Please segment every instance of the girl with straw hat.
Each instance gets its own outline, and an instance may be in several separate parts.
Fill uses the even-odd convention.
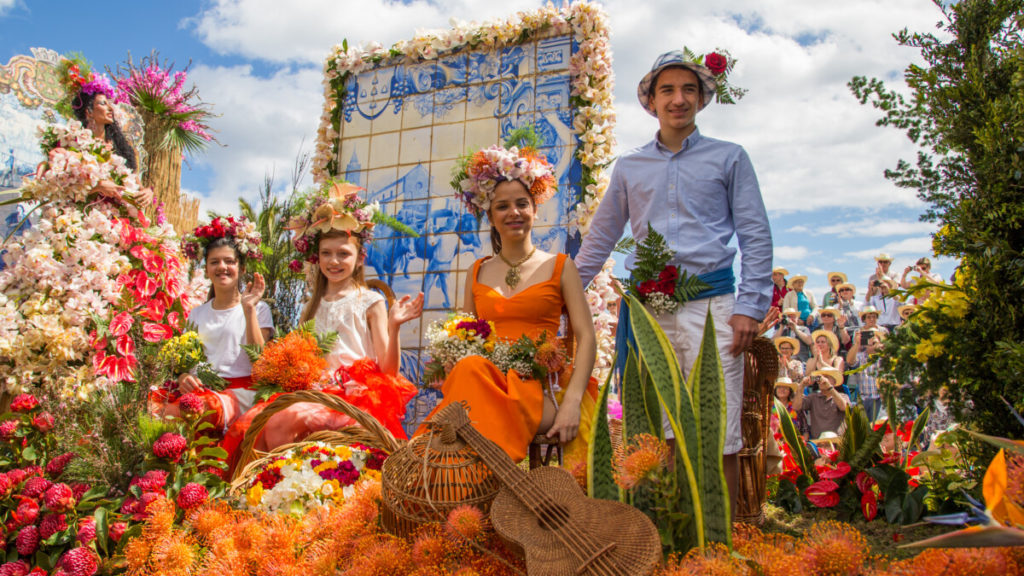
[[[842,385],[843,380],[842,373],[845,368],[844,359],[838,355],[839,343],[838,339],[833,332],[825,330],[817,330],[811,334],[814,344],[813,354],[807,362],[806,371],[811,372],[825,368],[831,368],[838,371],[836,386]],[[805,378],[805,386],[810,384],[809,378]]]

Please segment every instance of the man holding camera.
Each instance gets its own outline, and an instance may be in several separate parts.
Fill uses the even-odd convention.
[[[810,353],[813,342],[810,331],[807,327],[800,325],[798,321],[799,313],[795,308],[786,308],[783,312],[781,319],[775,331],[773,338],[777,344],[780,339],[785,338],[790,338],[795,340],[800,344],[795,356],[800,362],[806,363],[810,356]]]
[[[890,270],[893,261],[892,257],[886,253],[880,253],[875,257],[876,263],[876,272],[869,277],[867,292],[865,296],[865,302],[870,303],[872,297],[876,295],[881,282],[887,279],[891,280],[895,287],[897,279],[894,271]]]
[[[852,375],[852,380],[859,392],[860,401],[863,406],[869,422],[873,422],[877,416],[881,405],[880,393],[877,382],[878,370],[877,359],[873,358],[882,348],[881,332],[858,330],[854,334],[851,345],[846,357],[847,367],[853,371],[865,365],[867,367]]]
[[[841,372],[835,368],[827,365],[821,369],[814,371],[812,375],[811,393],[805,396],[802,406],[809,416],[810,438],[819,438],[825,432],[832,432],[842,434],[846,411],[850,404],[849,397],[835,388],[841,377]]]
[[[902,322],[899,312],[900,303],[890,295],[896,285],[895,281],[888,278],[884,278],[880,281],[876,281],[877,285],[875,294],[869,301],[869,305],[878,310],[878,323],[890,333],[894,332],[895,330]]]

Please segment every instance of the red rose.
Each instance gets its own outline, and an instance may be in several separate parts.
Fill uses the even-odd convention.
[[[721,74],[726,71],[728,65],[728,61],[726,57],[718,53],[713,52],[706,55],[704,59],[704,65],[716,76]]]
[[[674,266],[668,266],[659,273],[659,280],[666,281],[674,281],[678,279],[678,269]]]

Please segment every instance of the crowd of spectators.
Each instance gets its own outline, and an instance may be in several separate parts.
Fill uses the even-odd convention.
[[[835,443],[844,433],[845,413],[850,406],[862,405],[870,423],[885,417],[878,375],[877,358],[888,336],[898,330],[903,322],[929,294],[923,291],[900,300],[893,291],[909,288],[921,279],[941,283],[941,278],[931,272],[931,261],[922,257],[896,277],[891,255],[883,253],[876,256],[876,270],[868,279],[863,298],[857,298],[857,288],[842,271],[827,274],[829,289],[819,300],[806,288],[807,276],[801,274],[791,275],[784,267],[775,267],[772,275],[774,286],[772,306],[779,309],[778,318],[772,324],[772,337],[780,358],[780,369],[774,394],[787,408],[801,434],[813,443]]]

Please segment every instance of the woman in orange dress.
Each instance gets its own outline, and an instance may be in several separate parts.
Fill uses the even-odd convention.
[[[537,250],[530,237],[538,206],[554,194],[555,180],[550,164],[532,149],[493,147],[476,152],[467,163],[458,195],[475,215],[488,214],[494,255],[476,261],[466,282],[464,311],[493,323],[498,338],[513,341],[525,334],[534,340],[546,332],[549,338],[556,338],[564,309],[575,337],[574,368],[560,374],[561,394],[545,394],[544,383],[519,376],[514,370],[503,374],[491,361],[479,356],[469,356],[456,363],[442,385],[443,400],[435,412],[453,401],[465,404],[474,427],[517,461],[523,459],[534,436],[541,433],[566,445],[567,458],[574,459],[585,449],[597,393],[597,382],[590,378],[596,355],[596,335],[578,271],[566,254],[552,254]],[[416,435],[428,432],[428,426],[421,425]]]

